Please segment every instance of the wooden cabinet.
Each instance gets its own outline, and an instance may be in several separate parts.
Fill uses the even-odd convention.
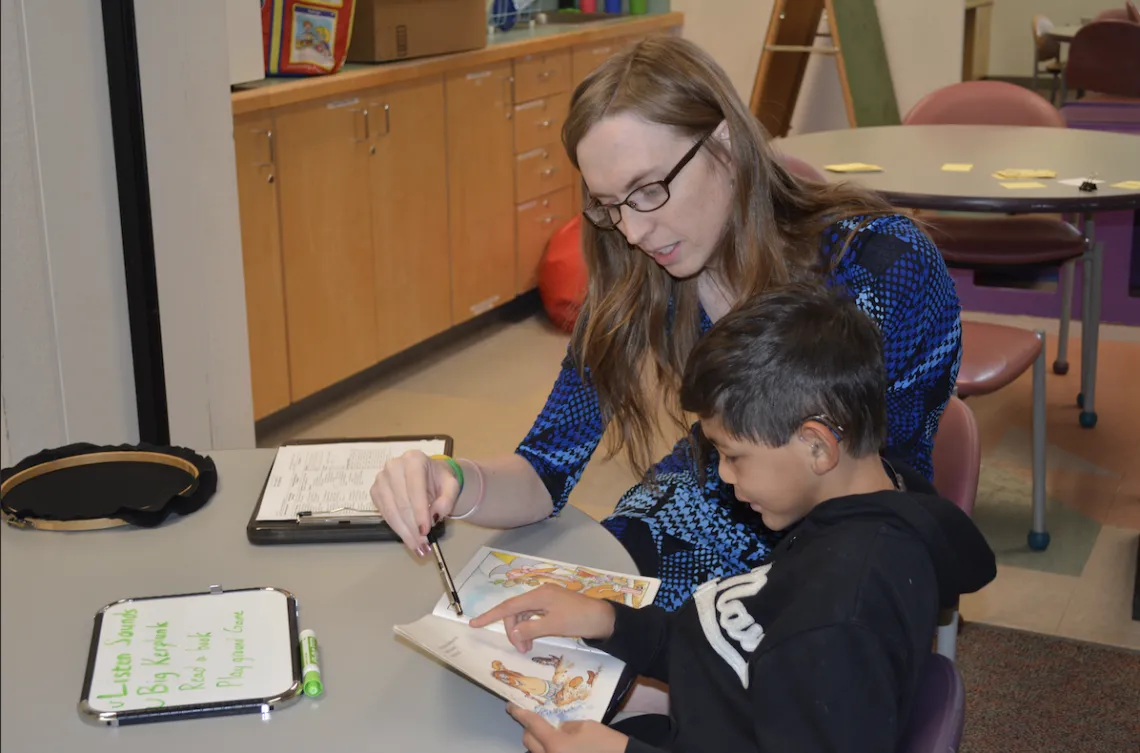
[[[281,211],[281,226],[292,399],[297,401],[376,363],[378,350],[375,278],[370,196],[371,186],[368,131],[376,124],[375,114],[366,112],[366,102],[356,96],[337,101],[324,102],[281,113],[277,117],[277,156]]]
[[[624,40],[619,39],[591,44],[581,45],[573,48],[571,55],[571,62],[572,88],[576,88],[584,79],[607,59],[624,48]]]
[[[527,55],[516,60],[514,68],[514,93],[516,102],[524,102],[570,90],[571,72],[571,53],[567,50],[540,55]]]
[[[521,294],[537,286],[537,273],[543,254],[550,239],[572,216],[572,199],[573,187],[567,187],[541,198],[518,205],[516,215],[517,222],[518,256],[516,275],[516,293]]]
[[[451,275],[448,224],[448,194],[444,89],[442,76],[383,89],[368,97],[372,146],[371,197],[375,261],[376,311],[379,340],[378,359],[386,358],[447,329],[451,324]]]
[[[542,256],[552,236],[581,210],[581,181],[560,140],[574,87],[603,62],[655,28],[679,28],[678,14],[630,19],[620,30],[565,31],[549,39],[527,39],[484,50],[385,66],[368,66],[324,77],[267,83],[232,93],[254,412],[260,420],[535,288]]]
[[[515,283],[515,222],[511,63],[507,61],[482,68],[451,73],[446,76],[448,189],[451,246],[453,319],[458,324],[513,298]]]
[[[547,193],[571,185],[571,167],[565,151],[561,144],[553,144],[516,156],[516,197],[519,202],[529,201]]]
[[[515,149],[517,153],[523,153],[550,144],[561,144],[561,130],[568,113],[570,96],[569,92],[562,93],[516,105],[514,109],[514,127]]]
[[[256,116],[234,120],[235,157],[241,230],[254,419],[258,420],[289,405],[291,401],[277,191],[274,121],[272,117]]]

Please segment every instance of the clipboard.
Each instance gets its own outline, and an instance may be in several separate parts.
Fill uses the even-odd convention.
[[[298,605],[293,593],[272,586],[226,590],[213,585],[205,592],[124,599],[108,604],[96,613],[78,710],[86,723],[108,726],[252,713],[268,714],[297,700],[302,690],[302,669],[299,648]]]
[[[279,449],[247,525],[247,540],[256,545],[334,543],[373,541],[400,541],[399,537],[377,512],[362,512],[366,507],[372,509],[371,499],[316,512],[302,508],[309,507],[301,503],[289,507],[289,514],[270,518],[261,514],[268,497],[274,496],[276,489],[271,490],[270,485],[279,481],[284,469],[277,467],[285,451],[326,446],[329,450],[344,451],[378,445],[390,446],[398,455],[406,446],[420,444],[427,453],[452,455],[454,440],[448,435],[410,435],[384,437],[300,440],[282,445]],[[372,467],[356,469],[366,473],[368,487],[378,471],[383,467],[382,463]],[[442,534],[446,523],[440,521],[433,529],[437,536]],[[338,473],[342,469],[329,469]]]

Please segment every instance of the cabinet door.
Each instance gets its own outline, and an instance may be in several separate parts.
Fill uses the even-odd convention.
[[[240,215],[254,419],[260,419],[290,405],[290,385],[276,177],[274,124],[271,117],[236,119],[234,126],[235,157]]]
[[[370,132],[375,149],[371,171],[373,232],[376,258],[375,277],[379,358],[390,356],[447,329],[451,324],[451,285],[448,216],[445,109],[442,76],[382,90],[369,96]]]
[[[515,283],[515,224],[513,131],[511,100],[511,62],[449,74],[446,79],[449,204],[453,292],[453,319],[457,324],[512,299]]]
[[[282,241],[292,394],[294,402],[378,362],[378,351],[375,296],[375,267],[371,221],[368,127],[364,99],[350,99],[313,105],[277,116]]]
[[[623,50],[626,46],[624,39],[618,39],[577,46],[573,49],[571,61],[572,89],[576,88],[585,78],[611,56]]]
[[[536,287],[539,267],[547,245],[553,235],[567,223],[572,216],[572,187],[567,187],[546,196],[518,205],[516,213],[518,241],[518,262],[516,274],[516,293],[521,294]]]

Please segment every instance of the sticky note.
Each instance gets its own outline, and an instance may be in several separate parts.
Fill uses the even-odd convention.
[[[1132,190],[1140,190],[1140,180],[1129,180],[1127,181],[1122,181],[1117,183],[1111,184],[1111,188],[1116,188]]]
[[[973,164],[961,163],[947,163],[942,165],[941,170],[945,172],[969,172],[973,169]]]
[[[833,172],[844,173],[873,172],[878,172],[884,169],[876,164],[857,163],[848,163],[828,165],[824,166],[826,170]]]
[[[1008,189],[1022,189],[1047,188],[1046,184],[1036,181],[1022,181],[1018,182],[1002,182],[1001,185]]]
[[[1004,169],[993,173],[993,177],[1002,180],[1019,180],[1038,179],[1055,178],[1055,171],[1040,169]]]

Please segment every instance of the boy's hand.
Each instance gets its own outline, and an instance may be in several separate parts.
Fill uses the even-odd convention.
[[[559,586],[546,584],[536,589],[507,600],[487,612],[472,619],[469,624],[477,629],[502,619],[509,641],[522,653],[530,652],[534,639],[546,636],[564,636],[588,639],[607,639],[614,631],[615,612],[610,602],[577,594]]]
[[[624,753],[628,742],[628,737],[598,722],[592,721],[575,721],[565,722],[557,729],[537,714],[510,703],[508,713],[524,727],[523,743],[530,753]]]

